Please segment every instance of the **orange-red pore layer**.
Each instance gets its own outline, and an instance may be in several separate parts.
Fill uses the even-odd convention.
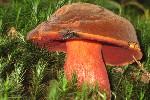
[[[101,52],[102,46],[100,43],[88,41],[80,40],[71,40],[66,42],[67,52],[66,62],[65,63],[64,70],[67,78],[70,80],[72,79],[72,74],[76,73],[75,74],[77,75],[78,85],[80,86],[85,82],[86,82],[90,85],[96,85],[98,83],[100,90],[105,91],[106,91],[109,97],[110,97],[110,86],[107,73],[104,62],[103,61]]]

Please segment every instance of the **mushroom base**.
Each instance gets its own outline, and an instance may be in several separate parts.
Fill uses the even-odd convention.
[[[108,100],[110,99],[111,95],[110,91],[110,86],[107,73],[104,62],[103,61],[101,52],[102,46],[100,43],[90,42],[92,41],[78,40],[70,40],[66,42],[67,50],[66,62],[65,63],[64,69],[67,79],[70,80],[72,79],[72,75],[75,73],[77,76],[78,86],[80,86],[84,83],[86,82],[87,83],[91,86],[98,84],[98,85],[102,91],[106,91],[108,96]]]

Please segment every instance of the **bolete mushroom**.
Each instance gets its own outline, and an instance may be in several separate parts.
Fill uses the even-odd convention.
[[[51,52],[55,51],[59,51],[66,52],[67,56],[66,57],[66,61],[64,67],[64,71],[66,76],[70,81],[72,79],[72,75],[74,72],[77,76],[78,84],[80,86],[85,82],[92,85],[94,84],[98,84],[101,90],[107,92],[108,100],[110,99],[111,93],[110,86],[106,69],[104,65],[118,66],[122,66],[128,64],[134,63],[133,55],[137,60],[141,59],[142,55],[133,25],[127,20],[102,7],[95,5],[87,3],[73,3],[70,5],[66,5],[57,10],[50,18],[50,19],[44,22],[39,25],[34,29],[27,34],[27,40],[31,40],[33,43],[38,45],[47,49]]]

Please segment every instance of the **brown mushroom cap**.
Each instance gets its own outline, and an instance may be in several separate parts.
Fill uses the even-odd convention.
[[[102,7],[91,4],[85,3],[72,3],[74,4],[64,6],[59,9],[52,15],[50,19],[44,22],[37,26],[34,30],[30,31],[27,35],[27,40],[32,40],[34,43],[46,48],[50,51],[57,51],[55,50],[66,52],[66,43],[65,45],[66,40],[77,39],[81,39],[100,42],[103,45],[102,50],[104,60],[106,64],[115,66],[116,65],[123,65],[134,62],[133,55],[139,61],[142,57],[142,53],[137,39],[135,30],[132,24],[127,20]]]

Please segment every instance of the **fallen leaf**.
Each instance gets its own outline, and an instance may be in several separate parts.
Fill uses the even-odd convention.
[[[8,33],[8,36],[12,38],[10,39],[13,39],[17,37],[18,37],[18,33],[14,27],[11,27]]]
[[[142,74],[141,77],[141,81],[146,84],[148,84],[150,81],[150,77],[146,74]]]

